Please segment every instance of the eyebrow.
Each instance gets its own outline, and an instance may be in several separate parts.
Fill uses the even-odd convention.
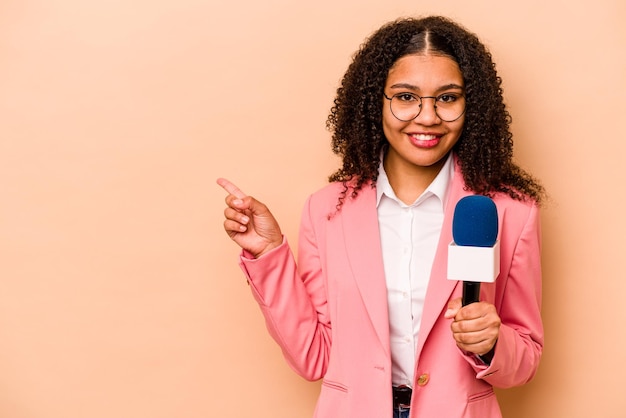
[[[417,91],[421,90],[420,89],[419,87],[408,83],[396,83],[389,87],[392,89],[403,89],[401,88]],[[464,87],[455,83],[452,83],[438,87],[436,91],[442,91],[446,90],[455,89],[464,90]]]

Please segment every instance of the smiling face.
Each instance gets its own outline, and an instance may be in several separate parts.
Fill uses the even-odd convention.
[[[434,98],[424,98],[419,116],[408,122],[397,119],[391,111],[390,101],[383,97],[383,106],[382,121],[384,133],[390,145],[384,160],[385,169],[390,177],[399,175],[420,176],[430,183],[435,177],[445,162],[445,158],[461,136],[464,123],[464,115],[451,122],[442,121],[435,111]],[[464,93],[463,77],[457,63],[449,57],[438,55],[406,55],[396,61],[389,71],[384,92],[388,98],[401,93],[407,93],[424,97],[438,97],[445,93],[459,95]]]

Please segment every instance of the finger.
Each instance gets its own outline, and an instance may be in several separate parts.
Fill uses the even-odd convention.
[[[227,206],[232,208],[238,211],[244,211],[248,209],[251,203],[252,199],[251,197],[247,197],[242,199],[232,194],[228,194],[225,198],[225,202]]]
[[[247,196],[243,198],[238,198],[233,195],[228,195],[226,198],[227,205],[237,211],[245,213],[246,215],[253,216],[270,217],[272,216],[268,209],[266,205],[261,202],[250,196]]]
[[[463,307],[459,310],[457,315],[456,320],[473,320],[477,319],[484,318],[491,314],[497,314],[494,306],[486,302],[476,302]]]
[[[218,178],[217,180],[217,184],[224,188],[228,193],[233,195],[240,199],[244,199],[247,195],[231,182],[226,179],[222,178]]]
[[[459,347],[463,350],[478,354],[483,354],[492,349],[498,339],[498,335],[490,335],[478,333],[468,333],[464,334],[455,334],[454,339]]]
[[[495,337],[499,334],[499,325],[494,324],[486,326],[483,324],[472,323],[467,321],[462,321],[460,322],[454,322],[451,327],[455,338],[461,338],[464,343],[474,342]]]
[[[479,332],[462,332],[460,333],[454,333],[454,338],[459,344],[463,344],[464,346],[468,346],[481,343],[487,338]]]
[[[247,226],[240,223],[239,222],[228,219],[227,218],[224,222],[224,228],[226,232],[231,233],[239,233],[246,232],[247,230]]]
[[[454,318],[457,314],[461,308],[462,306],[461,298],[457,298],[453,300],[451,300],[448,304],[448,306],[446,311],[444,314],[444,318],[449,319]]]
[[[483,331],[486,327],[478,321],[474,320],[456,320],[451,324],[451,328],[454,333],[459,334],[463,334]]]
[[[250,221],[250,218],[245,214],[237,210],[227,207],[224,211],[224,215],[226,219],[234,221],[239,223],[243,225],[247,225]]]
[[[479,332],[491,329],[499,329],[501,322],[500,318],[496,315],[485,316],[476,318],[468,319],[459,319],[460,314],[459,313],[451,325],[452,331],[461,333],[472,332]]]
[[[469,344],[457,343],[457,346],[462,350],[466,352],[475,354],[479,355],[483,355],[489,352],[496,345],[492,343],[487,341],[474,344]]]

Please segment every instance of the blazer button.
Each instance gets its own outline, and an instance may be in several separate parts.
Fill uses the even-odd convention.
[[[429,380],[429,376],[427,373],[423,373],[425,374],[420,375],[417,381],[418,386],[424,386],[428,384]]]

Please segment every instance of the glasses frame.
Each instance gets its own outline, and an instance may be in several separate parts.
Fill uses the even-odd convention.
[[[403,92],[397,93],[390,97],[383,92],[383,95],[385,99],[389,100],[389,104],[390,110],[394,117],[399,120],[403,122],[409,122],[414,120],[421,114],[423,102],[423,99],[434,99],[434,107],[435,113],[439,119],[445,122],[453,122],[457,120],[463,116],[466,110],[467,101],[464,102],[463,111],[454,119],[450,120],[446,120],[441,117],[437,111],[437,99],[443,95],[451,93],[444,93],[440,95],[436,96],[421,96],[417,94],[413,93]],[[407,95],[407,94],[415,97],[419,99],[419,110],[413,118],[409,119],[402,119],[397,116],[394,112],[392,106],[392,100],[396,97],[402,95]],[[464,94],[460,93],[454,93],[456,96],[457,94],[465,100],[466,98]]]

